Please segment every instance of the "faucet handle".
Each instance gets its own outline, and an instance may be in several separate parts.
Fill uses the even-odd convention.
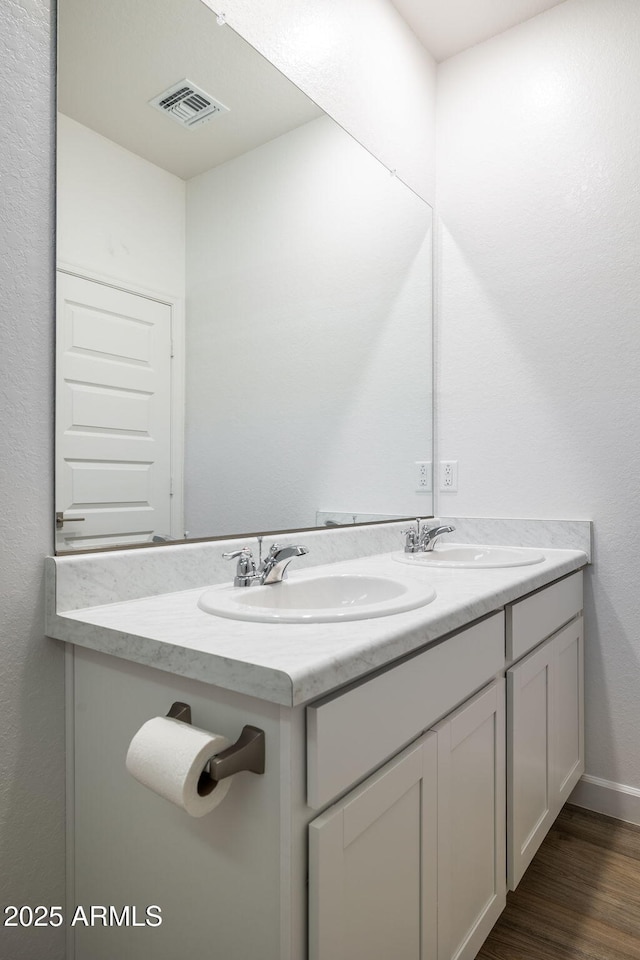
[[[416,552],[417,550],[420,536],[420,518],[418,518],[416,522],[416,526],[410,526],[408,529],[399,531],[405,536],[405,552]]]
[[[239,557],[243,557],[252,558],[252,553],[251,549],[247,546],[242,548],[231,552],[226,552],[222,553],[221,557],[227,560],[232,559]]]
[[[256,575],[256,568],[251,549],[247,545],[239,550],[223,553],[222,556],[225,559],[234,559],[238,558],[238,562],[234,582],[234,586],[249,586],[253,581]]]

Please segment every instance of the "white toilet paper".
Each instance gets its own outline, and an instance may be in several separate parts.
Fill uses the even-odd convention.
[[[155,717],[146,722],[137,732],[130,743],[126,759],[127,770],[141,783],[195,817],[200,817],[216,808],[225,797],[230,787],[232,777],[217,782],[211,791],[202,795],[198,791],[198,783],[208,760],[228,747],[231,742],[223,736],[205,731],[179,720],[167,717]]]

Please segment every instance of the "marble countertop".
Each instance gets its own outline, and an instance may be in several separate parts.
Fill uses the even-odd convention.
[[[52,614],[47,625],[48,635],[71,643],[289,707],[306,703],[422,647],[585,565],[589,560],[581,550],[541,549],[546,559],[530,566],[490,569],[417,568],[396,562],[388,553],[314,567],[314,574],[353,572],[428,580],[437,592],[436,599],[426,606],[392,616],[340,623],[304,624],[253,623],[210,615],[196,606],[203,587]]]

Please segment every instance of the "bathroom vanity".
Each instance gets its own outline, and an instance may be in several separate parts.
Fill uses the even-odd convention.
[[[48,634],[68,642],[71,863],[68,910],[79,904],[136,905],[139,918],[151,904],[162,908],[162,925],[75,927],[75,960],[173,959],[188,952],[234,960],[350,960],[364,956],[373,960],[470,960],[478,950],[583,770],[583,660],[582,571],[588,556],[580,550],[543,549],[543,560],[524,566],[484,569],[409,566],[370,538],[371,555],[348,559],[314,550],[329,534],[303,535],[317,555],[335,562],[313,569],[314,574],[351,572],[429,582],[437,596],[428,604],[394,615],[343,623],[252,623],[210,615],[196,606],[206,585],[202,564],[221,552],[219,543],[49,559]],[[166,714],[175,700],[190,704],[194,725],[236,739],[245,723],[262,728],[266,738],[266,773],[238,773],[219,808],[197,820],[129,777],[123,761],[132,737],[148,718]],[[162,566],[174,562],[176,593],[161,592]]]

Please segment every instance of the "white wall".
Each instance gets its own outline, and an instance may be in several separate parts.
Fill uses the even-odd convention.
[[[183,180],[134,154],[64,115],[58,114],[57,188],[58,192],[57,260],[135,286],[184,298],[185,266],[185,184]]]
[[[1,380],[0,487],[3,520],[0,541],[0,581],[3,587],[0,608],[1,669],[0,682],[0,904],[64,904],[64,739],[63,660],[61,644],[43,638],[43,557],[53,547],[53,478],[52,473],[53,399],[53,70],[49,4],[44,0],[8,1],[0,5],[0,77],[3,87],[14,92],[4,103],[3,134],[0,140],[0,203],[2,319],[0,323]],[[0,928],[0,954],[12,960],[33,960],[34,956],[60,960],[64,954],[64,930],[40,929]]]
[[[261,0],[203,0],[217,12],[224,12],[229,24],[280,69],[323,109],[426,200],[433,204],[435,189],[434,125],[436,65],[389,0],[273,0],[266,4]]]
[[[430,316],[431,209],[331,120],[324,116],[187,182],[187,372],[185,500],[186,526],[192,536],[315,525],[317,510],[374,514],[424,514],[426,498],[416,492],[415,460],[430,460],[431,438]]]
[[[640,220],[640,86],[640,4],[635,0],[568,0],[551,10],[442,64],[439,70],[438,139],[438,201],[441,241],[438,371],[439,457],[459,460],[459,494],[440,497],[438,511],[450,515],[591,518],[595,521],[595,561],[587,611],[587,773],[640,789],[640,607],[636,582],[640,567],[636,533],[640,522],[638,396],[640,378],[638,227]]]

